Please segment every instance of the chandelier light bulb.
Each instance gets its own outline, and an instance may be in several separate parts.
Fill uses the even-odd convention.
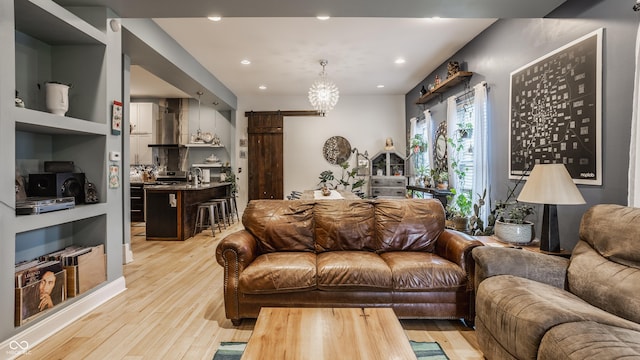
[[[327,60],[320,60],[320,64],[322,67],[322,71],[319,78],[312,85],[309,90],[308,95],[309,100],[314,109],[321,113],[324,116],[326,112],[333,109],[339,98],[339,91],[336,85],[332,81],[328,79],[325,69],[328,62]]]

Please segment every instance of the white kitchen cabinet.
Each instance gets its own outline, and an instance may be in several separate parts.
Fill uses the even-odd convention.
[[[130,164],[135,165],[152,165],[152,148],[147,145],[151,144],[153,139],[152,134],[134,134],[130,136]]]
[[[153,134],[154,123],[158,115],[158,105],[154,103],[130,103],[130,115],[129,119],[130,125],[130,130],[131,134]]]

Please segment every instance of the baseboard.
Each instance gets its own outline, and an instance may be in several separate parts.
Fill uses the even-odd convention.
[[[107,301],[126,290],[125,277],[120,277],[78,300],[72,304],[18,333],[0,344],[0,357],[7,355],[5,359],[14,359],[20,356],[29,354],[29,350],[49,337]]]
[[[133,253],[131,249],[131,244],[129,243],[124,243],[123,246],[123,264],[127,264],[133,262]]]

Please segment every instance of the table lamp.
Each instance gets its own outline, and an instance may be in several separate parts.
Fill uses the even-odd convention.
[[[580,192],[574,183],[564,164],[537,164],[533,168],[518,197],[517,200],[521,202],[544,204],[542,232],[540,238],[540,250],[550,252],[560,252],[559,232],[557,214],[557,205],[564,205],[585,204],[585,201]]]

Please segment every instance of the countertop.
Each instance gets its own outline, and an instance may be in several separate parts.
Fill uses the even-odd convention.
[[[231,185],[231,182],[211,182],[197,185],[198,186],[187,183],[182,183],[166,185],[162,184],[145,183],[145,189],[155,191],[163,191],[167,190],[172,191],[181,191],[204,190],[219,187]]]

